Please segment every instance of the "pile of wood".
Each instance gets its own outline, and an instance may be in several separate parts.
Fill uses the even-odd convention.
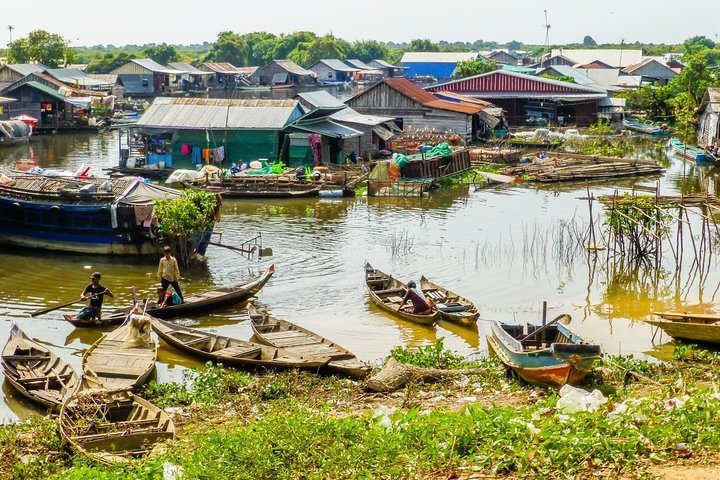
[[[472,166],[482,165],[486,163],[494,163],[513,164],[519,162],[523,152],[519,149],[511,148],[475,148],[469,151]]]
[[[630,159],[573,154],[563,154],[549,153],[545,159],[536,159],[530,163],[516,165],[502,170],[503,174],[513,176],[525,176],[532,180],[543,182],[551,182],[589,180],[599,180],[617,177],[632,176],[638,176],[661,173],[663,169],[660,164],[652,160]]]

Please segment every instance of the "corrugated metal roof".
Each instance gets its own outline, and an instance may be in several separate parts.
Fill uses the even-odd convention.
[[[349,65],[358,69],[363,70],[376,70],[376,68],[370,66],[358,59],[347,59],[345,62]]]
[[[144,59],[131,59],[130,61],[152,72],[156,73],[171,74],[175,75],[181,73],[176,70],[165,67],[151,59],[146,58]]]
[[[341,61],[337,59],[321,59],[308,69],[311,70],[319,63],[324,64],[333,70],[343,72],[348,72],[350,73],[359,71],[354,67],[350,67]]]
[[[476,105],[464,105],[444,100],[439,99],[427,91],[421,88],[406,78],[388,78],[382,82],[402,94],[410,98],[419,104],[427,107],[467,114],[474,114],[482,111],[484,107]]]
[[[9,64],[5,65],[5,67],[21,75],[26,76],[32,73],[40,72],[46,70],[48,67],[40,63],[34,64]]]
[[[117,83],[118,75],[116,74],[88,74],[88,76],[109,85],[113,85]]]
[[[369,61],[369,65],[375,67],[391,69],[404,69],[405,67],[394,65],[391,64],[381,59],[376,59],[370,62]]]
[[[1,97],[0,95],[0,104],[4,104],[11,103],[17,101],[16,99],[7,97]]]
[[[245,75],[251,75],[258,67],[237,67],[228,62],[204,62],[202,65],[206,67],[213,72],[218,73],[226,74]]]
[[[287,71],[295,75],[302,76],[315,76],[315,73],[301,67],[294,62],[290,60],[285,59],[283,60],[274,60],[273,62],[280,66]]]
[[[476,52],[405,52],[400,62],[401,64],[412,63],[457,63],[461,61],[472,60],[477,59],[480,55]]]
[[[560,75],[573,78],[575,83],[581,85],[596,85],[595,81],[584,73],[567,65],[555,65],[546,67],[537,71],[537,75],[540,76],[547,74],[552,75],[553,71]]]
[[[19,86],[28,86],[43,92],[59,100],[64,101],[66,100],[66,97],[56,90],[48,86],[37,81],[29,81]]]
[[[643,57],[642,50],[638,49],[552,49],[551,56],[562,55],[571,59],[578,64],[588,64],[596,60],[598,60],[611,66],[623,68],[641,61]]]
[[[318,90],[316,91],[312,91],[299,93],[296,97],[300,97],[303,101],[316,108],[341,108],[345,107],[345,104],[325,90]]]
[[[631,74],[651,63],[655,63],[662,69],[666,70],[667,74],[673,77],[678,74],[663,61],[665,60],[659,60],[655,58],[646,57],[638,63],[629,66],[622,70],[625,72]]]
[[[343,125],[339,124],[327,119],[310,122],[297,122],[291,125],[291,128],[313,133],[316,133],[327,137],[344,139],[358,137],[363,135],[363,133],[359,131]]]
[[[106,82],[96,79],[77,69],[65,68],[67,69],[46,69],[45,72],[52,77],[61,82],[71,85],[77,85],[81,87],[99,87],[108,85]]]
[[[394,118],[371,115],[367,115],[361,114],[349,107],[348,107],[333,114],[330,118],[336,121],[370,126],[380,125],[389,122],[394,121]]]
[[[497,70],[492,72],[427,87],[431,91],[452,91],[465,94],[470,93],[474,96],[492,98],[540,98],[534,96],[539,93],[586,94],[597,94],[603,96],[607,94],[606,89],[597,86],[581,85],[550,79],[522,74],[504,70]]]
[[[284,128],[287,124],[300,116],[300,111],[297,100],[286,100],[246,99],[241,100],[219,99],[157,97],[145,112],[137,123],[138,126],[153,128],[194,129],[268,129],[275,130]]]

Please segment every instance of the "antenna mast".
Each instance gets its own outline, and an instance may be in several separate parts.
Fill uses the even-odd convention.
[[[12,33],[15,28],[13,25],[8,25],[7,28],[9,31],[9,43],[8,45],[12,44],[13,40],[12,37]]]
[[[545,31],[545,37],[544,50],[542,58],[540,64],[540,66],[542,69],[546,54],[548,53],[550,44],[549,39],[549,33],[551,26],[548,22],[548,10],[544,10],[545,24],[544,23]]]

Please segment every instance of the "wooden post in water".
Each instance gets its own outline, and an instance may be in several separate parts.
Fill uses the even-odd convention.
[[[546,325],[547,315],[547,301],[543,301],[542,321],[542,326],[544,326]]]

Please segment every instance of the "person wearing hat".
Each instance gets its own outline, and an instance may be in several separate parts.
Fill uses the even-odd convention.
[[[76,317],[78,320],[91,320],[100,321],[103,302],[106,294],[113,299],[114,296],[110,290],[100,284],[101,274],[98,272],[94,272],[90,277],[91,282],[84,290],[81,296],[81,300],[90,300],[89,305],[81,310]]]
[[[177,260],[172,254],[172,249],[168,246],[163,248],[164,255],[160,260],[157,274],[161,283],[162,288],[165,292],[171,284],[182,303],[184,300],[179,285],[180,274]]]

